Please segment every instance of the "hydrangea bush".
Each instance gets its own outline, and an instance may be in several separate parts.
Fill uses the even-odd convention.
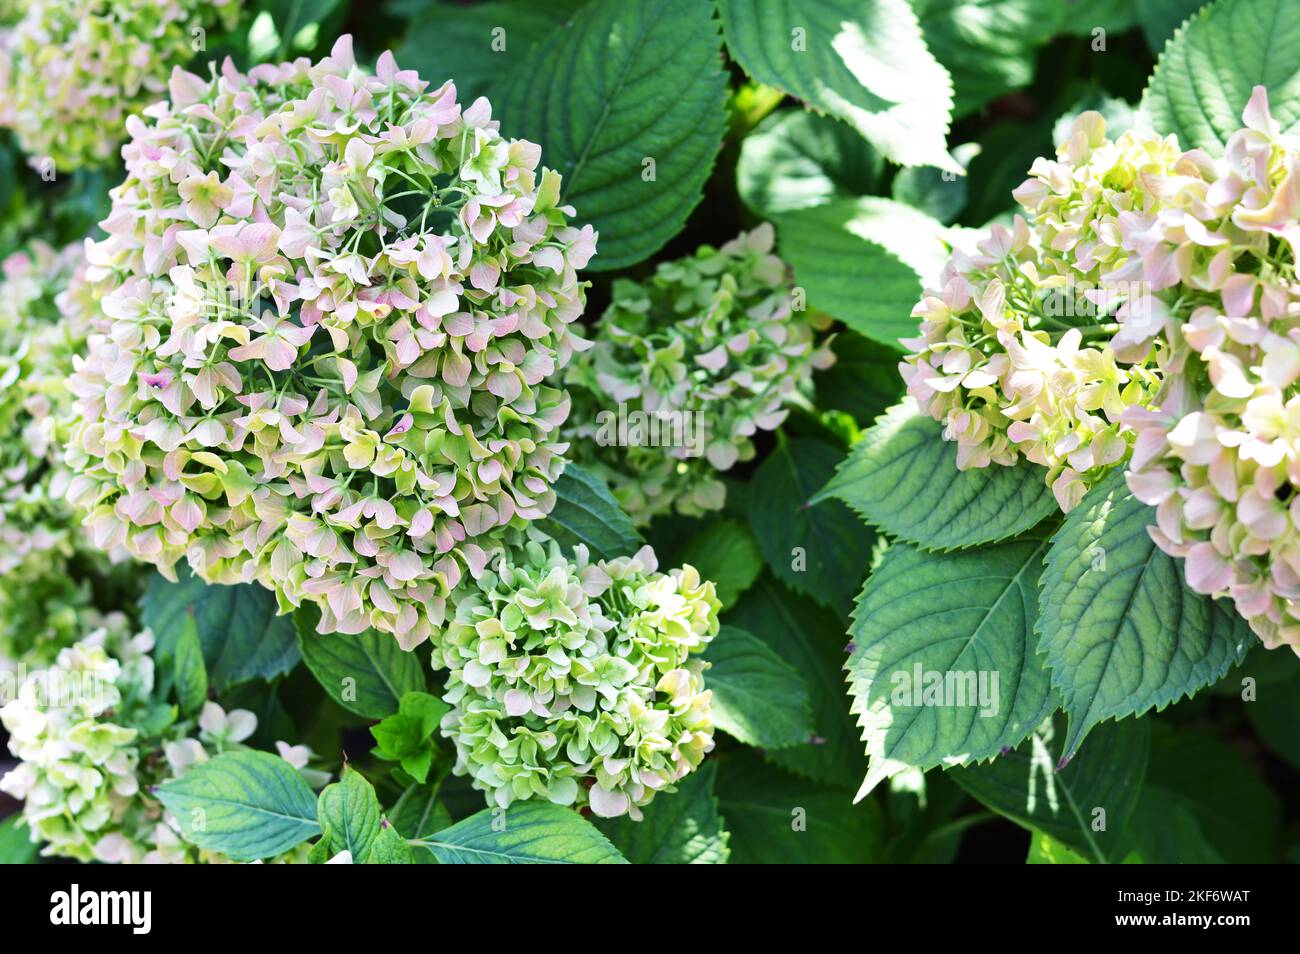
[[[162,95],[169,71],[205,47],[207,28],[233,25],[239,13],[240,0],[142,0],[136,4],[104,0],[30,0],[8,17],[0,10],[0,126],[11,127],[26,153],[64,170],[111,161],[125,135],[124,120]]]
[[[1300,692],[1296,267],[1300,230],[1300,135],[1294,0],[1121,4],[629,0],[552,4],[232,0],[0,1],[0,863],[440,863],[1275,862],[1300,857],[1294,700]]]

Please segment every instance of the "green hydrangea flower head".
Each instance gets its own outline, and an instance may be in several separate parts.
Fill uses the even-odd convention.
[[[690,257],[660,264],[647,282],[615,281],[612,302],[599,321],[593,348],[572,365],[566,379],[574,399],[572,455],[604,478],[634,521],[642,525],[671,510],[694,516],[723,507],[726,492],[718,474],[755,455],[754,434],[776,428],[788,414],[787,405],[810,397],[812,370],[829,366],[833,360],[828,341],[819,341],[816,333],[830,322],[825,316],[804,310],[789,268],[772,252],[774,232],[767,223],[718,247],[704,246]]]
[[[170,69],[189,60],[202,45],[204,28],[220,24],[232,27],[239,14],[240,0],[29,0],[20,16],[11,16],[12,28],[0,30],[0,125],[12,128],[24,150],[35,159],[52,159],[56,170],[103,164],[112,159],[126,134],[125,119],[163,96]]]
[[[456,744],[456,774],[468,774],[493,805],[506,807],[518,799],[543,798],[562,805],[589,806],[594,815],[641,817],[640,807],[697,767],[713,746],[711,692],[704,688],[704,664],[698,656],[717,633],[719,604],[712,585],[689,566],[661,574],[648,546],[632,557],[592,562],[582,545],[568,558],[556,542],[530,530],[520,543],[502,548],[478,578],[466,580],[454,601],[455,611],[434,651],[434,664],[450,670],[443,699],[453,707],[442,720],[442,732]]]
[[[23,802],[23,815],[34,841],[46,842],[44,854],[90,861],[100,859],[95,847],[103,837],[120,830],[140,792],[137,730],[118,719],[124,706],[152,692],[154,672],[148,653],[153,641],[148,632],[129,640],[119,631],[100,630],[59,653],[55,666],[27,674],[13,699],[0,708],[0,721],[10,735],[9,748],[21,763],[0,780],[0,789]],[[109,654],[108,643],[118,643],[121,659]]]

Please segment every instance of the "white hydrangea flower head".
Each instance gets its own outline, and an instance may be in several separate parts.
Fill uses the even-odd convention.
[[[468,774],[492,804],[506,808],[515,801],[539,797],[562,805],[587,806],[597,815],[641,817],[640,809],[655,795],[695,769],[714,745],[710,690],[704,689],[702,652],[718,630],[715,589],[690,566],[659,574],[653,552],[647,547],[631,558],[592,562],[581,545],[569,559],[553,540],[531,531],[525,543],[504,547],[477,579],[466,579],[455,599],[455,613],[434,648],[434,666],[450,669],[443,699],[453,707],[442,720],[442,732],[456,744],[456,774]]]
[[[694,516],[723,507],[726,489],[717,475],[754,456],[754,434],[780,426],[791,402],[806,401],[811,393],[813,371],[834,363],[828,342],[816,334],[830,323],[824,314],[802,310],[790,270],[772,251],[775,231],[766,223],[716,248],[704,245],[692,256],[659,264],[648,281],[616,280],[611,303],[598,323],[593,348],[571,367],[566,378],[575,399],[572,455],[605,479],[623,507],[639,525],[673,510]]]
[[[539,166],[540,147],[501,136],[485,98],[462,109],[451,81],[434,90],[384,53],[373,75],[357,67],[345,36],[327,59],[258,66],[244,76],[228,62],[211,80],[176,70],[167,100],[130,119],[126,181],[114,191],[106,239],[89,247],[89,276],[106,319],[73,380],[78,413],[69,460],[78,474],[70,490],[102,546],[120,546],[168,574],[181,558],[209,582],[258,581],[277,592],[283,610],[310,601],[321,608],[323,631],[393,633],[410,649],[443,624],[445,594],[487,558],[476,538],[545,515],[554,503],[553,481],[564,465],[559,429],[569,411],[568,395],[547,382],[583,344],[569,329],[584,307],[585,285],[576,275],[595,251],[595,232],[567,224],[574,211],[559,204],[560,176]]]
[[[239,14],[240,0],[30,0],[8,29],[0,29],[0,125],[12,127],[24,151],[35,160],[53,160],[55,170],[102,164],[112,158],[125,135],[125,118],[162,97],[170,69],[193,58],[205,28],[221,25],[232,27]]]
[[[1124,217],[1163,209],[1169,190],[1147,185],[1171,173],[1182,158],[1175,139],[1126,132],[1112,143],[1099,113],[1087,112],[1076,119],[1055,160],[1036,159],[1027,181],[1014,192],[1026,215],[1017,215],[1011,228],[998,225],[971,251],[956,250],[941,275],[941,289],[928,290],[912,314],[922,319],[919,336],[902,343],[911,350],[899,367],[909,392],[923,411],[945,425],[944,437],[957,443],[958,468],[1010,465],[1024,458],[1047,468],[1046,479],[1064,512],[1073,508],[1092,485],[1127,455],[1134,433],[1120,419],[1127,407],[1152,405],[1160,385],[1161,340],[1150,340],[1161,328],[1166,312],[1141,272],[1141,261],[1123,240]]]

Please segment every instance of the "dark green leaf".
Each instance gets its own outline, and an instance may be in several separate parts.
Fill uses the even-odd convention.
[[[414,653],[402,651],[394,636],[370,630],[359,635],[316,633],[316,614],[313,608],[304,606],[295,615],[302,657],[313,674],[329,696],[348,710],[368,718],[379,719],[398,711],[403,694],[412,691],[423,691],[426,687],[426,678],[419,659]]]
[[[1129,849],[1123,835],[1145,778],[1150,747],[1150,731],[1147,721],[1131,719],[1099,726],[1073,760],[1058,772],[1053,751],[1056,736],[1064,724],[1059,719],[1045,725],[1015,750],[989,763],[950,769],[947,774],[984,805],[1028,829],[1039,829],[1092,861],[1119,861]]]
[[[675,785],[676,792],[659,792],[643,810],[644,818],[638,822],[625,817],[614,819],[595,819],[595,824],[632,864],[723,864],[729,857],[728,836],[714,791],[716,764],[710,759]]]
[[[827,500],[813,507],[808,501],[830,480],[844,455],[838,448],[817,439],[782,439],[752,477],[748,505],[750,522],[769,567],[785,584],[842,614],[851,604],[870,563],[872,535],[839,500]]]
[[[277,615],[276,599],[270,591],[252,584],[210,585],[179,567],[179,581],[173,583],[155,574],[142,601],[142,622],[154,632],[159,654],[175,657],[175,645],[188,618],[192,616],[203,651],[210,683],[220,693],[235,685],[254,679],[269,680],[289,672],[300,659],[291,618]]]
[[[1100,721],[1160,709],[1216,681],[1241,659],[1256,640],[1245,623],[1226,605],[1194,592],[1185,582],[1180,563],[1157,548],[1146,529],[1155,522],[1155,511],[1129,494],[1122,471],[1115,470],[1071,512],[1053,538],[1043,575],[1038,629],[1041,649],[1070,720],[1065,755],[1071,755],[1087,732]]]
[[[732,625],[723,625],[705,653],[705,660],[711,664],[706,674],[706,687],[713,692],[713,713],[716,726],[746,744],[771,749],[808,743],[813,734],[808,688],[801,675],[762,641],[748,632]]]
[[[711,5],[693,0],[627,0],[614,4],[593,4],[535,45],[501,85],[498,105],[504,131],[542,144],[545,162],[563,175],[563,200],[577,209],[579,221],[592,223],[601,235],[592,270],[620,269],[648,258],[676,234],[700,200],[725,130],[725,75],[722,70],[718,29]]]
[[[851,791],[860,781],[862,752],[858,731],[848,710],[844,678],[846,627],[834,614],[794,594],[768,574],[764,574],[722,621],[740,627],[757,636],[804,678],[809,688],[816,736],[809,743],[765,752],[765,758],[789,770]]]
[[[717,796],[721,813],[731,834],[730,844],[733,864],[793,864],[870,863],[881,859],[883,839],[882,816],[874,799],[852,804],[852,790],[828,786],[786,773],[747,752],[735,752],[718,758]]]
[[[901,543],[891,547],[869,579],[854,612],[853,648],[848,665],[852,709],[858,716],[871,763],[861,793],[908,766],[927,769],[989,759],[1022,742],[1057,706],[1046,669],[1036,651],[1037,584],[1048,539],[1031,536],[996,545],[952,553],[929,553]]]
[[[610,559],[632,555],[643,543],[630,518],[620,507],[602,480],[577,464],[569,463],[555,485],[556,502],[551,514],[538,526],[564,545],[585,544],[594,557]]]

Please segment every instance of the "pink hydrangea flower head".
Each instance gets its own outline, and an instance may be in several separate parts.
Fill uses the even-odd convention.
[[[211,582],[258,581],[277,592],[284,609],[309,601],[320,607],[324,631],[392,633],[409,649],[443,624],[443,598],[462,576],[473,539],[546,515],[554,501],[552,483],[564,465],[559,434],[570,398],[550,380],[583,344],[570,330],[585,305],[585,285],[576,275],[594,251],[595,232],[568,223],[575,211],[559,204],[560,176],[540,166],[537,146],[503,137],[485,99],[462,109],[452,82],[434,89],[384,55],[374,75],[357,66],[345,36],[326,59],[260,66],[243,75],[229,63],[208,80],[176,70],[169,97],[130,122],[126,181],[115,190],[104,240],[90,246],[88,271],[103,319],[72,382],[79,400],[69,460],[77,472],[70,498],[87,509],[98,539],[170,572],[181,559]]]

